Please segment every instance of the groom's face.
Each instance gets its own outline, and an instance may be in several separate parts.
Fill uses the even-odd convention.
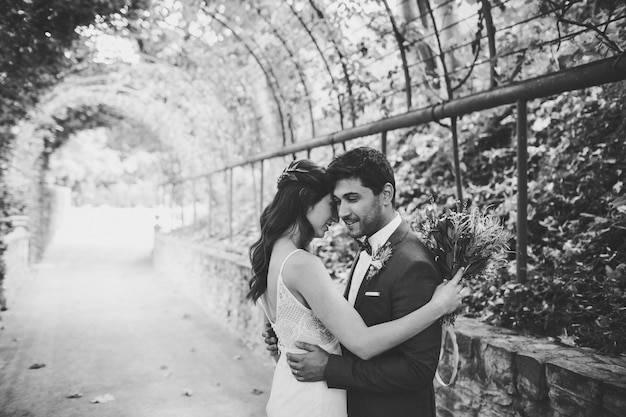
[[[347,227],[348,233],[351,237],[356,238],[363,236],[370,236],[380,229],[384,224],[382,211],[383,207],[380,195],[375,195],[371,189],[364,186],[359,178],[350,178],[338,180],[333,191],[333,197],[336,203],[339,217],[343,220]]]

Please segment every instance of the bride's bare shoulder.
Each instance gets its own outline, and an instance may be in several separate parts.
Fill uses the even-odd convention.
[[[283,272],[284,279],[292,278],[290,279],[297,279],[311,275],[315,275],[316,272],[320,272],[325,270],[321,259],[315,255],[303,250],[300,250],[291,256],[286,263]]]
[[[286,266],[290,263],[301,267],[304,266],[312,266],[321,264],[321,259],[317,256],[305,250],[299,250],[293,254],[288,262]]]

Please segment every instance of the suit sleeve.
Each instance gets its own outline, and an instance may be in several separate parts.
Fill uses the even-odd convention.
[[[390,351],[369,360],[362,360],[351,355],[331,355],[325,371],[325,378],[329,387],[360,391],[387,392],[410,391],[418,390],[431,386],[437,366],[441,341],[441,325],[437,321],[427,329]],[[399,273],[393,287],[391,297],[393,319],[401,317],[421,307],[430,300],[437,284],[441,281],[441,277],[432,262],[408,260],[405,269]]]

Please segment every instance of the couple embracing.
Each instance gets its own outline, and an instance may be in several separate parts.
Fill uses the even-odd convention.
[[[438,363],[441,340],[440,317],[457,309],[461,302],[459,282],[462,270],[448,283],[444,283],[431,254],[394,209],[395,183],[393,170],[383,154],[371,148],[356,148],[335,158],[326,169],[306,160],[293,161],[278,178],[278,192],[260,217],[261,237],[250,249],[252,268],[249,298],[259,301],[277,337],[277,362],[267,409],[268,417],[351,417],[388,416],[435,417],[435,405],[433,379]],[[344,296],[339,294],[321,260],[305,250],[313,238],[323,237],[329,226],[340,219],[344,222],[351,237],[359,239],[363,247],[355,259]],[[272,345],[276,340],[270,336],[268,344]]]

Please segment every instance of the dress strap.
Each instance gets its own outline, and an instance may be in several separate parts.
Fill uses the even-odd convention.
[[[282,276],[283,270],[288,259],[295,253],[302,250],[303,249],[297,249],[293,251],[284,259],[279,272],[279,276],[283,277]]]

